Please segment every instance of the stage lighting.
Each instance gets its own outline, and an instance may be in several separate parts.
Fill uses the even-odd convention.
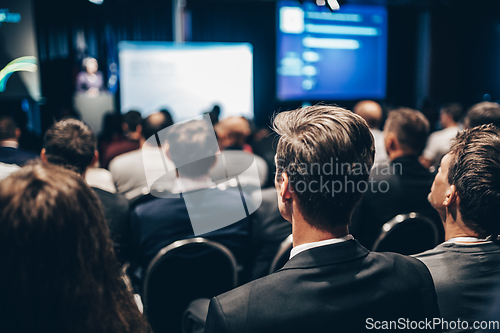
[[[326,0],[326,5],[331,11],[335,10],[339,10],[340,8],[340,6],[337,0]]]
[[[340,8],[340,6],[338,0],[316,0],[316,4],[319,6],[324,6],[326,5],[329,10],[330,8],[330,11],[339,10]],[[303,4],[304,0],[297,0],[302,4]]]
[[[90,2],[95,4],[100,5],[102,4],[104,0],[89,0]]]

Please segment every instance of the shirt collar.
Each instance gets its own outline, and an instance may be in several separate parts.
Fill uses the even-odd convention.
[[[8,147],[17,149],[19,146],[18,142],[13,140],[6,140],[1,142],[0,141],[0,146],[3,147]]]
[[[354,237],[350,234],[347,235],[341,238],[334,238],[321,241],[303,244],[297,246],[292,248],[290,255],[290,259],[301,252],[310,249],[323,246],[342,242],[354,239]]]
[[[492,237],[490,236],[486,237],[488,238],[481,239],[476,237],[469,236],[467,237],[457,237],[450,239],[443,243],[454,243],[454,244],[458,243],[467,245],[468,244],[473,244],[473,245],[477,243],[490,242],[492,241]]]

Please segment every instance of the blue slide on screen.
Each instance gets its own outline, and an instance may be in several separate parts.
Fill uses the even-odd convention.
[[[306,2],[302,5],[296,1],[279,1],[277,13],[278,17],[277,54],[277,98],[282,101],[293,100],[350,100],[367,98],[376,99],[384,99],[386,92],[387,44],[387,10],[381,6],[343,5],[339,11],[331,12],[324,6],[320,7],[313,3]]]

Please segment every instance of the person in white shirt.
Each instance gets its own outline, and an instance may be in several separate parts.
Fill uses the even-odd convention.
[[[109,164],[109,169],[113,177],[118,193],[122,194],[129,200],[133,200],[138,197],[150,193],[150,185],[147,178],[158,179],[163,176],[161,184],[165,186],[161,191],[171,191],[175,183],[175,167],[172,162],[168,158],[164,159],[167,164],[167,169],[160,157],[159,159],[158,147],[150,145],[146,140],[153,136],[158,132],[172,125],[171,117],[162,112],[157,112],[150,115],[143,121],[140,142],[141,148],[115,157]]]
[[[459,122],[462,116],[463,110],[461,105],[457,103],[451,103],[442,107],[440,113],[440,123],[443,129],[435,132],[430,135],[425,148],[419,161],[426,167],[429,168],[432,166],[437,166],[440,164],[442,157],[446,154],[450,147],[451,140],[455,137],[459,130]]]

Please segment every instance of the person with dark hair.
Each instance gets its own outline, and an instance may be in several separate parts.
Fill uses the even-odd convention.
[[[498,220],[498,208],[500,204],[500,130],[490,124],[465,130],[456,136],[447,155],[443,159],[428,197],[429,201],[439,214],[445,228],[445,242],[430,250],[415,256],[427,265],[432,275],[435,284],[441,316],[446,321],[467,321],[471,330],[475,320],[482,320],[481,316],[485,316],[494,299],[494,292],[500,280],[500,246],[497,239],[500,234],[500,224]],[[446,327],[443,331],[452,330]]]
[[[49,163],[61,166],[76,172],[84,177],[86,172],[98,159],[98,154],[96,149],[97,143],[96,137],[92,130],[84,122],[74,119],[67,119],[56,123],[46,132],[44,139],[44,147],[41,152],[41,159]],[[106,219],[107,220],[118,258],[122,262],[127,261],[130,255],[130,243],[129,206],[128,202],[124,197],[117,195],[96,187],[92,187],[104,206]]]
[[[367,182],[374,157],[374,147],[373,138],[365,121],[354,113],[338,107],[318,105],[278,114],[274,121],[274,129],[280,136],[277,148],[276,188],[278,193],[278,204],[282,216],[292,224],[293,246],[289,260],[283,268],[274,273],[216,297],[211,300],[205,329],[205,333],[238,332],[359,332],[373,328],[374,322],[388,321],[400,318],[412,320],[439,317],[432,280],[427,268],[415,259],[393,253],[372,253],[362,246],[349,234],[348,225],[354,207],[362,195],[359,184]]]
[[[464,128],[471,128],[485,124],[492,124],[499,128],[500,128],[500,105],[495,102],[480,102],[470,107],[467,112],[466,116],[464,120]]]
[[[227,246],[239,259],[244,256],[248,240],[248,221],[243,208],[242,195],[237,187],[231,187],[227,182],[217,187],[208,174],[216,161],[218,146],[210,120],[193,120],[186,123],[177,124],[157,136],[162,140],[166,138],[167,155],[174,165],[172,170],[177,171],[177,180],[171,194],[164,191],[156,194],[154,199],[138,205],[132,213],[132,231],[139,259],[139,264],[145,269],[153,257],[164,247],[175,241],[200,235],[220,242]],[[229,217],[229,221],[223,221],[224,217]]]
[[[366,248],[372,248],[375,241],[381,232],[383,225],[397,215],[414,212],[420,213],[433,219],[441,230],[439,218],[434,210],[427,201],[427,197],[434,178],[433,174],[419,163],[419,157],[424,149],[429,132],[429,123],[425,116],[419,111],[407,108],[400,108],[390,112],[384,127],[385,146],[391,163],[377,166],[372,170],[370,180],[370,187],[366,192],[363,198],[356,208],[352,219],[351,232]]]
[[[121,155],[114,158],[109,165],[109,169],[113,177],[114,182],[119,193],[123,194],[127,199],[132,201],[142,195],[147,195],[150,191],[146,175],[155,179],[163,177],[162,187],[164,191],[169,191],[173,188],[174,182],[176,177],[173,164],[168,157],[164,160],[157,158],[158,149],[154,135],[172,125],[172,118],[167,116],[164,112],[158,112],[150,115],[142,121],[142,129],[139,141],[141,148]],[[154,145],[146,140],[153,137]],[[166,170],[163,161],[170,167]]]
[[[27,166],[2,181],[0,188],[0,261],[1,265],[0,282],[4,287],[0,289],[0,319],[1,331],[5,333],[35,333],[40,332],[63,333],[73,332],[116,333],[148,333],[148,326],[121,278],[101,205],[95,194],[76,173],[53,165],[40,163]]]
[[[377,102],[369,100],[364,100],[355,104],[353,111],[364,119],[367,123],[374,138],[375,142],[375,159],[374,164],[388,163],[389,161],[385,148],[383,132],[379,129],[381,125],[383,116],[383,112],[382,108]]]
[[[140,141],[142,129],[142,118],[141,114],[137,111],[132,110],[126,113],[123,117],[122,128],[124,136],[121,140],[114,141],[107,147],[106,151],[103,152],[104,156],[102,160],[103,163],[102,168],[108,168],[110,161],[116,157],[120,155],[140,148]]]
[[[459,122],[462,116],[463,110],[461,105],[457,103],[450,103],[442,106],[440,113],[440,123],[443,129],[435,132],[430,135],[426,146],[419,161],[426,167],[429,168],[432,166],[438,166],[442,158],[447,152],[450,146],[451,140],[455,137],[459,130]]]
[[[18,141],[21,135],[21,130],[17,126],[14,120],[10,117],[6,116],[2,116],[0,119],[0,162],[6,164],[13,164],[19,166],[23,166],[28,162],[38,157],[37,155],[30,152],[19,149],[19,143]]]
[[[264,159],[254,154],[250,151],[245,151],[246,141],[251,132],[249,121],[243,117],[232,116],[221,120],[214,127],[222,154],[217,155],[217,161],[210,173],[212,179],[216,180],[225,178],[227,174],[230,178],[239,175],[249,185],[260,189],[267,179],[267,165]],[[259,179],[255,179],[257,183],[251,183],[254,181],[253,177],[245,177],[242,173],[249,168],[252,163],[256,164],[259,175]]]

